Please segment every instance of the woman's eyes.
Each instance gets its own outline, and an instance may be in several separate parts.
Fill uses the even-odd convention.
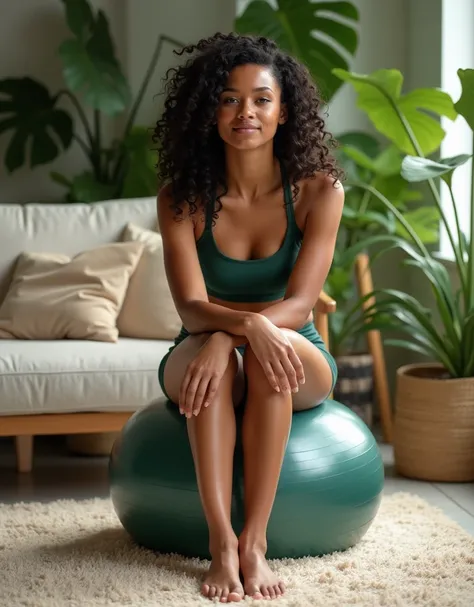
[[[235,103],[233,102],[238,102],[238,99],[234,98],[225,98],[223,102],[224,104]],[[271,102],[271,100],[267,98],[265,98],[261,97],[263,98],[259,98],[255,101],[258,103],[267,103]]]

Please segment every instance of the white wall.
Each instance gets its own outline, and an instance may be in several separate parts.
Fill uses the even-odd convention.
[[[137,91],[141,84],[159,35],[163,33],[185,44],[197,42],[201,38],[210,36],[219,31],[228,32],[232,30],[235,16],[235,0],[173,0],[172,6],[167,2],[159,2],[155,0],[127,0],[127,68],[132,90]],[[163,102],[162,96],[155,97],[162,89],[162,78],[168,68],[177,64],[182,59],[173,54],[174,47],[165,42],[152,80],[137,117],[141,123],[152,124],[156,121]]]

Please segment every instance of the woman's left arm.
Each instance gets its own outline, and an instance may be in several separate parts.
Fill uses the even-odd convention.
[[[327,176],[322,180],[311,180],[306,185],[304,193],[309,209],[306,220],[302,245],[295,265],[291,274],[283,300],[259,312],[269,319],[276,327],[298,330],[304,325],[322,290],[332,263],[344,202],[344,189],[340,182],[334,183],[333,177]]]

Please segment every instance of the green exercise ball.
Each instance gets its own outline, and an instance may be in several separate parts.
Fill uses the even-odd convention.
[[[315,408],[294,414],[276,496],[267,532],[268,558],[316,556],[346,549],[356,544],[367,531],[376,515],[380,503],[384,478],[383,462],[374,436],[362,420],[348,408],[333,400],[328,400]],[[117,515],[125,529],[138,544],[161,553],[175,553],[192,557],[209,558],[207,526],[200,500],[185,419],[174,404],[164,399],[160,399],[131,415],[115,442],[109,458],[110,495]],[[244,511],[242,450],[240,441],[241,413],[237,413],[238,427],[232,506],[232,521],[235,532],[239,534],[242,528]]]

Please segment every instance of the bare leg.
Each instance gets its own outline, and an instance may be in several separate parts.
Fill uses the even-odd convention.
[[[204,595],[210,598],[218,598],[221,602],[240,601],[243,596],[243,590],[239,575],[238,540],[232,528],[230,519],[232,488],[233,460],[236,436],[236,425],[233,399],[234,383],[238,370],[237,355],[234,350],[229,359],[229,364],[221,382],[214,401],[209,407],[202,409],[198,416],[193,416],[187,420],[188,434],[193,455],[200,495],[209,529],[209,547],[213,562],[201,588]],[[172,400],[178,401],[179,390],[187,365],[194,357],[197,351],[208,336],[192,336],[185,339],[171,354],[165,368],[165,386]]]
[[[275,497],[279,477],[292,419],[292,392],[278,393],[272,388],[251,348],[247,347],[244,358],[244,366],[248,381],[248,393],[242,428],[242,436],[244,455],[244,483],[246,522],[239,539],[240,563],[244,579],[245,593],[254,598],[274,598],[282,594],[285,589],[283,584],[271,571],[265,558],[267,549],[266,534],[268,522]]]

